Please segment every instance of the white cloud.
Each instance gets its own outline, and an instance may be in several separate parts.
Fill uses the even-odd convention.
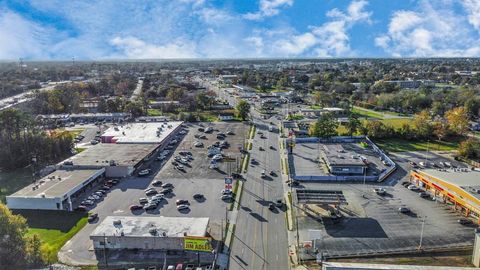
[[[324,57],[341,56],[352,56],[353,53],[350,47],[348,31],[356,24],[362,22],[370,22],[371,12],[367,12],[364,8],[368,3],[362,0],[360,1],[352,1],[345,12],[335,9],[330,10],[326,15],[332,19],[318,26],[311,26],[310,31],[303,33],[297,33],[292,29],[278,29],[275,31],[270,30],[266,31],[258,31],[248,39],[256,50],[266,54],[270,54],[274,56],[286,56],[288,57],[308,54],[310,56]]]
[[[478,31],[480,31],[480,1],[476,0],[463,0],[462,3],[464,7],[467,12],[468,18],[469,23],[474,26],[474,28]]]
[[[142,59],[157,59],[180,58],[194,58],[198,56],[195,52],[195,46],[189,42],[181,41],[174,41],[176,42],[160,45],[148,44],[142,40],[135,37],[130,36],[125,38],[119,37],[115,37],[109,43],[121,50],[123,55],[129,58]]]
[[[280,13],[280,9],[284,7],[289,7],[293,5],[294,1],[292,0],[260,0],[259,5],[259,11],[258,11],[254,13],[248,13],[244,15],[244,18],[250,20],[260,20],[266,17],[269,17],[274,16]]]
[[[0,9],[0,59],[36,58],[45,59],[49,57],[48,52],[48,48],[51,43],[48,36],[55,34],[61,35],[61,33],[55,33],[55,29],[49,29],[26,19],[16,13],[9,11]]]
[[[470,17],[467,22],[460,14],[455,13],[453,6],[454,3],[450,1],[435,2],[431,1],[423,1],[417,10],[401,10],[394,13],[390,20],[387,33],[380,35],[375,38],[375,45],[383,49],[388,53],[395,56],[418,56],[422,57],[441,56],[478,56],[479,47],[477,44],[479,40],[478,34],[473,36],[468,23],[475,24]]]

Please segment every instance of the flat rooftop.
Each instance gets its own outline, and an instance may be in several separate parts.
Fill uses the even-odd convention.
[[[410,265],[405,265],[383,264],[356,263],[331,262],[324,262],[322,269],[325,270],[467,270],[476,269],[471,267],[463,267],[441,266],[432,266]]]
[[[109,141],[113,143],[122,144],[131,144],[133,143],[142,144],[161,143],[168,135],[183,123],[180,121],[176,121],[174,122],[135,123],[130,123],[123,125],[119,126],[115,126],[108,129],[101,135],[102,139]]]
[[[340,144],[321,144],[321,149],[324,153],[328,163],[332,166],[343,166],[347,165],[350,166],[367,166],[362,160],[360,155],[355,152],[347,150]]]
[[[96,166],[100,167],[109,166],[109,162],[113,160],[117,166],[134,166],[159,146],[158,144],[115,144],[101,143],[88,148],[82,152],[69,158],[68,160],[73,162],[73,166]]]
[[[104,169],[99,169],[97,170],[58,170],[46,176],[39,180],[34,184],[33,183],[16,192],[9,196],[14,197],[42,197],[44,194],[46,198],[53,198],[62,197],[71,190],[88,179],[89,179],[103,173]]]
[[[461,169],[441,169],[443,170],[435,169],[425,169],[419,170],[422,172],[433,177],[460,187],[474,196],[480,200],[480,195],[478,192],[480,189],[480,171],[466,169],[465,167]]]
[[[206,236],[209,218],[174,217],[166,217],[162,216],[148,217],[118,216],[107,216],[96,228],[91,234],[90,236],[119,236],[123,233],[124,237],[132,236],[155,237],[166,235],[163,237],[184,237],[185,235],[192,236],[202,237]],[[151,233],[152,228],[156,228],[157,236]],[[120,224],[114,224],[114,221],[120,221]]]

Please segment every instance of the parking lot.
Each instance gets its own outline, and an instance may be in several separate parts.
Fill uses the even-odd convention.
[[[307,205],[300,204],[297,210],[297,215],[299,227],[300,242],[316,239],[315,246],[327,256],[336,257],[395,252],[413,251],[420,247],[420,237],[422,233],[422,222],[424,226],[421,249],[450,248],[473,245],[475,225],[461,225],[456,221],[462,217],[447,205],[427,199],[420,198],[419,192],[409,190],[399,183],[394,186],[382,186],[387,192],[384,196],[378,195],[372,190],[379,185],[345,184],[327,184],[303,183],[304,189],[337,191],[341,190],[346,202],[341,204],[340,208],[341,218],[335,219],[328,217],[321,219],[317,218],[325,213],[322,208],[315,204]],[[301,254],[305,258],[311,258],[312,251],[304,249]],[[407,213],[399,213],[399,207],[407,207],[411,211]]]
[[[240,151],[238,147],[243,146],[244,135],[249,129],[241,123],[210,123],[208,124],[193,124],[186,127],[187,132],[181,141],[174,146],[167,158],[162,161],[158,161],[153,158],[141,168],[151,168],[151,173],[144,177],[135,176],[120,180],[110,191],[91,208],[92,212],[98,213],[100,218],[89,224],[70,240],[62,249],[59,256],[68,257],[70,261],[81,263],[91,263],[96,261],[89,236],[97,224],[107,216],[115,215],[122,216],[134,215],[139,216],[148,216],[157,215],[173,217],[210,217],[210,234],[215,238],[219,238],[225,221],[228,202],[221,200],[221,192],[224,187],[224,177],[230,172],[235,172],[236,161],[240,162]],[[145,190],[152,187],[151,183],[156,180],[173,184],[173,192],[165,196],[166,200],[161,200],[157,208],[150,210],[130,210],[131,205],[139,205],[139,198],[146,198]],[[233,135],[227,135],[225,139],[231,146],[223,150],[223,154],[231,158],[232,162],[218,162],[218,169],[209,169],[210,159],[207,155],[207,146],[217,141],[216,133],[232,131]],[[184,166],[184,171],[177,170],[171,161],[182,151],[188,151],[192,153],[193,160]],[[202,126],[213,126],[214,132],[205,134],[207,139],[201,139],[205,147],[196,147],[192,145],[197,139],[193,136],[199,133],[198,128]],[[177,210],[176,200],[189,200],[189,209],[181,211]],[[205,198],[197,200],[193,199],[193,194],[202,194]],[[156,191],[161,191],[162,187],[155,187]]]
[[[292,156],[293,158],[293,167],[290,163],[290,169],[296,176],[316,176],[329,175],[328,170],[326,165],[320,157],[323,150],[323,144],[319,143],[297,143],[294,148]],[[378,154],[373,151],[371,147],[364,148],[357,143],[342,143],[341,145],[345,152],[349,153],[353,156],[360,156],[365,157],[369,164],[367,175],[377,175],[386,168],[380,159]],[[331,144],[329,148],[333,148]]]

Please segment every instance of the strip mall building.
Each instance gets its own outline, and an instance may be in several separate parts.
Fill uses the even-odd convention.
[[[433,196],[434,196],[437,201],[442,201],[445,203],[451,204],[457,211],[461,211],[463,215],[474,217],[480,225],[480,171],[465,169],[425,169],[423,170],[412,170],[410,174],[410,181],[421,187]]]

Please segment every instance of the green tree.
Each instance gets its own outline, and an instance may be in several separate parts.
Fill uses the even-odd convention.
[[[337,130],[338,124],[337,120],[332,113],[325,113],[320,116],[320,117],[310,128],[309,132],[310,136],[313,136],[321,138],[327,138],[338,135]]]
[[[346,123],[346,127],[348,131],[349,136],[353,136],[358,130],[362,123],[359,120],[355,115],[351,114],[350,115],[348,119],[348,122]]]
[[[450,130],[454,133],[458,135],[466,135],[466,134],[468,130],[468,114],[465,108],[466,107],[458,107],[447,111],[445,114],[445,117],[447,121]]]
[[[416,114],[413,119],[413,125],[416,137],[419,138],[423,139],[427,138],[431,136],[433,132],[433,128],[431,122],[431,118],[428,112],[429,111],[424,110],[419,113]]]
[[[237,115],[243,120],[247,119],[250,109],[250,105],[247,101],[243,100],[241,100],[237,105],[236,107]]]
[[[3,269],[25,269],[27,265],[26,259],[27,255],[25,239],[25,235],[27,231],[27,226],[25,218],[21,217],[22,216],[12,214],[10,210],[4,205],[0,203],[0,267],[7,267]]]
[[[458,153],[462,156],[466,158],[473,159],[477,160],[480,159],[480,141],[474,138],[470,138],[460,143],[458,150]]]

